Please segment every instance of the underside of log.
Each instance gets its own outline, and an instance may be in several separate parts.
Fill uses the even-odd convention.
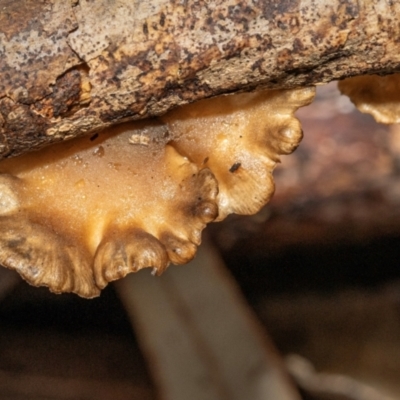
[[[69,0],[0,0],[0,159],[14,156],[45,145],[85,134],[125,121],[160,115],[176,106],[216,95],[261,88],[289,88],[319,84],[350,76],[371,73],[388,74],[400,69],[400,3],[387,0],[269,0],[265,1],[215,0],[113,0]]]

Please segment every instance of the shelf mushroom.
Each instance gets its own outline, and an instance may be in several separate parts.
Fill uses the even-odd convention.
[[[310,103],[314,96],[314,87],[281,91],[265,91],[213,98],[179,108],[158,119],[124,124],[93,135],[72,140],[12,159],[0,161],[0,264],[17,271],[31,284],[48,286],[52,292],[72,292],[87,298],[97,296],[107,283],[149,266],[158,275],[171,263],[183,264],[192,259],[201,240],[201,231],[211,221],[224,219],[229,213],[250,214],[257,212],[270,198],[274,190],[272,171],[278,162],[280,154],[289,154],[297,147],[302,137],[300,124],[293,114],[300,107]]]
[[[371,114],[377,122],[387,124],[400,123],[400,74],[385,75],[387,76],[370,75],[366,75],[349,78],[339,82],[338,86],[341,92],[349,97],[358,109],[362,112]]]

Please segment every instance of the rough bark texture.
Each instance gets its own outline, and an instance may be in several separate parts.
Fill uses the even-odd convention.
[[[0,0],[0,158],[10,157],[44,145],[97,130],[119,122],[162,114],[174,106],[211,96],[259,87],[286,88],[322,83],[356,74],[393,72],[400,67],[400,3],[394,0],[112,0],[39,0]]]

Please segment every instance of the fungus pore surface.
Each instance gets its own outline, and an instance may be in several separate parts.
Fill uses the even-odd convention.
[[[361,112],[371,114],[377,122],[387,124],[400,123],[400,74],[393,74],[385,76],[371,75],[366,75],[349,78],[339,82],[338,86],[341,92],[349,97],[354,104]]]
[[[111,281],[150,266],[159,275],[170,263],[181,264],[188,262],[194,255],[201,240],[201,232],[207,223],[225,218],[229,213],[249,214],[257,212],[270,198],[274,189],[272,172],[281,154],[290,154],[298,145],[302,136],[301,126],[293,114],[299,107],[310,103],[314,95],[314,87],[293,90],[247,93],[210,99],[179,108],[157,120],[144,121],[120,125],[94,135],[72,140],[12,159],[0,161],[0,265],[17,270],[30,284],[47,286],[54,292],[73,292],[84,297],[94,297]]]

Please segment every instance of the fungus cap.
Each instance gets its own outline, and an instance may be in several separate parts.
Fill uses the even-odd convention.
[[[46,148],[39,152],[4,161],[0,165],[1,176],[0,229],[1,233],[0,262],[16,270],[32,284],[46,285],[56,292],[73,291],[85,297],[95,296],[108,282],[125,276],[128,272],[151,266],[161,273],[170,262],[185,263],[193,257],[196,245],[200,244],[200,233],[206,224],[215,218],[217,211],[215,203],[217,184],[211,172],[207,169],[200,170],[172,147],[167,144],[165,128],[159,124],[137,123],[122,126],[100,133],[93,138],[86,137]],[[152,142],[149,146],[133,145],[128,141],[133,134],[148,136]]]
[[[396,123],[400,122],[400,74],[394,74],[385,76],[371,75],[366,75],[349,78],[339,82],[338,86],[341,92],[349,97],[354,104],[361,112],[371,114],[377,122],[388,124]]]
[[[217,199],[219,214],[217,220],[221,220],[231,213],[242,214],[254,214],[269,201],[274,191],[272,172],[280,159],[280,155],[290,154],[298,147],[303,135],[300,123],[294,116],[294,112],[300,107],[309,104],[315,95],[314,87],[291,90],[275,90],[242,94],[205,100],[177,109],[162,117],[173,134],[173,146],[180,152],[189,156],[197,165],[210,168],[218,182],[219,192]]]
[[[84,297],[95,297],[109,282],[149,266],[159,275],[170,263],[181,264],[188,262],[194,255],[201,240],[201,230],[211,221],[224,218],[230,213],[248,214],[257,212],[269,199],[274,189],[272,172],[281,154],[288,154],[296,148],[302,136],[299,122],[293,115],[296,109],[311,102],[314,95],[314,88],[284,91],[257,92],[216,98],[180,108],[158,121],[147,121],[124,124],[96,134],[62,143],[0,163],[0,264],[16,270],[32,285],[47,285],[54,292],[73,292]]]

